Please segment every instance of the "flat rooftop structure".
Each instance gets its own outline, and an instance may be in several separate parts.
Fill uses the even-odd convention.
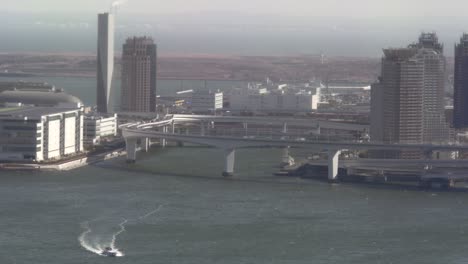
[[[60,104],[82,104],[81,100],[76,97],[60,91],[48,90],[7,90],[0,93],[0,104],[5,103],[20,103],[29,105],[48,106],[54,106]]]
[[[40,120],[42,116],[52,115],[56,114],[60,114],[66,112],[76,111],[78,108],[74,109],[68,108],[46,107],[16,107],[14,108],[0,108],[0,120],[16,120],[20,119],[29,120]]]
[[[56,89],[55,86],[49,84],[44,82],[27,82],[20,81],[16,82],[0,82],[0,91],[9,90],[39,91],[51,91],[62,90],[60,89]]]

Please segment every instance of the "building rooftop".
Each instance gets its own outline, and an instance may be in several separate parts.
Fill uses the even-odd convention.
[[[63,92],[43,91],[32,91],[12,90],[0,92],[0,104],[5,103],[21,103],[26,105],[49,106],[55,106],[61,104],[82,104],[81,100],[76,97]]]
[[[62,89],[58,89],[54,87],[54,86],[47,83],[37,82],[29,82],[19,81],[17,82],[0,82],[0,91],[11,90],[33,91],[62,91]]]
[[[78,110],[78,108],[73,109],[69,108],[45,107],[13,107],[11,108],[0,108],[0,120],[10,119],[11,120],[23,119],[26,120],[39,120],[42,116],[47,115],[51,115],[74,111]]]
[[[418,50],[415,48],[390,48],[388,49],[384,49],[384,54],[386,59],[398,61],[399,60],[404,60],[408,59],[417,54]]]
[[[102,113],[98,113],[94,112],[92,113],[88,113],[84,115],[84,118],[88,120],[99,120],[113,118],[117,118],[117,114],[115,113],[106,113],[108,114]]]

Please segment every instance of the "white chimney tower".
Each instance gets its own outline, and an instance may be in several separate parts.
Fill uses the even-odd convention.
[[[97,57],[97,111],[100,113],[105,113],[112,112],[111,95],[114,64],[114,14],[109,13],[98,14],[98,34]]]

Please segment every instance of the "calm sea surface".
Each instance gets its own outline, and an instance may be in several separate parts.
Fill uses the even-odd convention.
[[[153,150],[149,154],[139,154],[137,164],[128,166],[122,158],[68,172],[12,172],[0,171],[0,263],[34,264],[39,263],[55,264],[114,263],[142,264],[159,263],[233,263],[354,263],[358,264],[393,263],[468,263],[468,193],[430,192],[363,185],[343,184],[331,185],[317,181],[271,176],[280,162],[281,149],[240,150],[236,152],[236,176],[230,180],[220,176],[223,165],[223,152],[217,149],[188,147],[170,148]],[[100,249],[110,245],[119,249],[122,256],[114,259],[99,256]],[[71,93],[85,89],[71,79],[64,81]],[[88,91],[93,91],[94,79],[81,81],[89,84]],[[92,94],[82,100],[93,102]],[[59,84],[60,78],[48,82]]]
[[[437,193],[346,184],[334,185],[314,181],[271,176],[281,157],[281,151],[273,149],[237,151],[236,177],[227,180],[220,176],[223,162],[222,152],[216,149],[186,147],[161,149],[140,156],[136,165],[126,165],[124,160],[115,160],[69,172],[1,172],[0,197],[0,263],[115,263],[233,263],[466,263],[468,259],[468,193]],[[125,256],[111,260],[98,255],[99,249],[112,244]]]

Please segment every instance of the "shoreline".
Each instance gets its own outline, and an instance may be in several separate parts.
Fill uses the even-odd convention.
[[[80,168],[100,162],[124,156],[126,155],[126,151],[123,149],[119,149],[101,153],[95,154],[77,159],[62,162],[58,162],[55,164],[42,164],[32,163],[26,164],[4,163],[0,163],[0,171],[4,170],[7,171],[65,171],[69,171]]]
[[[413,171],[407,168],[403,174],[397,170],[392,171],[388,171],[384,174],[379,174],[376,169],[373,173],[355,173],[356,168],[352,169],[339,168],[339,173],[336,180],[329,181],[327,173],[328,169],[328,165],[311,164],[313,163],[306,163],[283,167],[278,171],[274,173],[275,176],[284,177],[301,178],[336,183],[371,184],[385,186],[392,186],[438,190],[459,190],[468,191],[468,186],[461,184],[468,182],[468,176],[461,177],[457,174],[452,174],[452,172],[458,172],[461,168],[441,168],[424,173]],[[440,169],[453,170],[445,175]]]

